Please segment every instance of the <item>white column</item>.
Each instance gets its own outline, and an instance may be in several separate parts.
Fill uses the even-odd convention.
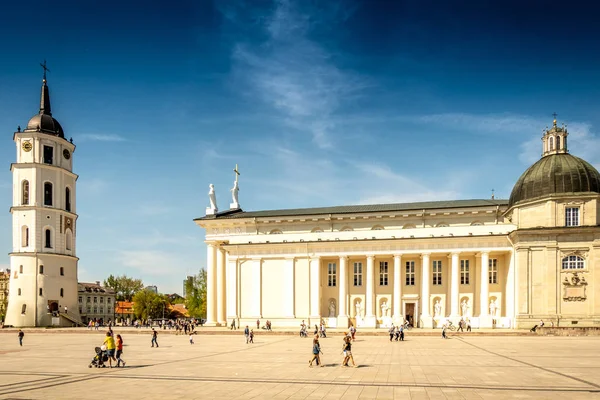
[[[262,318],[262,278],[262,267],[261,269],[262,262],[262,258],[256,258],[252,260],[252,283],[253,303],[252,305],[253,315],[254,318]]]
[[[230,324],[231,319],[235,319],[239,318],[237,310],[237,303],[238,305],[237,296],[238,287],[237,276],[237,270],[238,262],[237,258],[229,257],[227,262],[226,271],[226,275],[227,297],[226,302],[227,316],[227,320]]]
[[[366,284],[365,318],[374,317],[374,308],[374,256],[370,254],[367,258]]]
[[[450,317],[458,317],[459,315],[459,253],[451,253],[451,274],[450,279],[451,283],[450,292]]]
[[[489,253],[485,252],[482,252],[481,255],[480,280],[480,292],[479,296],[480,302],[480,317],[484,317],[488,315],[489,284],[489,271]]]
[[[430,317],[430,312],[429,310],[430,306],[429,302],[430,284],[430,253],[425,253],[421,255],[422,266],[421,272],[421,302],[422,306],[421,317]]]
[[[505,316],[511,319],[512,328],[514,326],[515,306],[515,263],[516,253],[512,250],[509,254],[509,262],[506,281],[505,297],[506,299],[506,307]]]
[[[314,325],[314,323],[319,323],[321,316],[320,308],[321,292],[321,267],[320,265],[321,261],[319,257],[315,257],[310,259],[310,311],[311,324]]]
[[[339,287],[338,306],[338,315],[341,317],[347,317],[347,264],[348,256],[340,256],[339,261],[339,279],[338,283]]]
[[[226,257],[225,252],[222,248],[217,248],[216,253],[216,276],[217,288],[216,292],[217,302],[217,313],[216,317],[218,323],[222,325],[226,325],[226,290],[225,283],[226,285],[225,274],[225,267]]]
[[[394,323],[398,324],[404,321],[403,320],[401,306],[401,261],[402,255],[394,255],[394,276],[393,299],[393,319]]]
[[[348,326],[347,285],[347,280],[348,256],[340,256],[339,261],[339,277],[338,281],[339,289],[337,309],[338,317],[337,315],[336,327],[339,328],[346,329]]]
[[[294,274],[295,258],[286,258],[285,261],[283,281],[284,288],[283,292],[284,296],[284,316],[290,318],[294,318],[295,316],[294,308],[295,292],[295,272]]]
[[[206,325],[216,324],[216,284],[217,286],[216,277],[216,247],[212,244],[207,244],[207,318]]]

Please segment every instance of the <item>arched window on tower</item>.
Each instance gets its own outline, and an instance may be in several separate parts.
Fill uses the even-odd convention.
[[[52,248],[51,237],[51,231],[50,229],[46,229],[45,232],[45,248]]]
[[[550,137],[549,140],[549,150],[552,151],[554,150],[554,141],[553,137]]]
[[[66,250],[71,250],[72,248],[72,233],[70,229],[67,229],[65,235],[65,242]]]
[[[560,144],[560,136],[557,136],[556,139],[556,146],[557,150],[560,150],[561,149]]]
[[[21,246],[24,247],[28,247],[29,245],[29,230],[27,226],[22,226],[22,241]]]
[[[69,187],[65,188],[65,207],[66,211],[70,212],[71,210],[71,192]]]
[[[28,180],[24,180],[22,183],[22,205],[28,205],[29,203],[29,182]]]
[[[53,204],[53,187],[52,183],[48,182],[44,182],[44,206],[52,206]]]

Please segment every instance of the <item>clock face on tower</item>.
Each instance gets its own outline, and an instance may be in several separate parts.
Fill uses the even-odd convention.
[[[23,150],[26,152],[28,152],[32,150],[32,145],[30,141],[24,141],[22,145]]]
[[[70,159],[71,155],[69,151],[70,150],[64,149],[63,151],[63,155],[66,160]]]

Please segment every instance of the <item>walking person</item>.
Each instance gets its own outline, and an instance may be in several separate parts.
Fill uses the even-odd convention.
[[[309,367],[313,367],[313,361],[315,361],[320,367],[324,367],[320,359],[320,354],[322,354],[322,352],[320,348],[320,344],[318,339],[318,335],[315,335],[313,341],[313,347],[312,351],[313,357],[309,362]]]
[[[400,329],[400,341],[404,341],[404,327],[401,325],[399,329]]]
[[[246,343],[247,345],[249,342],[249,337],[250,331],[248,326],[247,324],[244,330],[244,332]]]
[[[123,342],[122,338],[120,334],[117,334],[116,339],[116,351],[117,367],[121,366],[122,363],[122,367],[125,367],[125,362],[121,357],[121,356],[123,352]]]
[[[472,330],[470,320],[468,317],[466,320],[467,332],[471,332]]]
[[[18,337],[20,346],[24,345],[22,344],[24,335],[24,333],[20,328],[18,332]]]
[[[393,324],[392,325],[389,330],[389,340],[391,343],[394,337],[395,329],[395,328]]]
[[[194,342],[193,337],[193,333],[194,332],[190,333],[189,338],[190,344],[192,344],[193,346]]]
[[[253,343],[251,344],[255,343],[253,342],[254,336],[253,330],[250,330],[249,339],[249,343]]]
[[[231,325],[230,329],[232,330],[236,330],[236,326],[235,319],[232,319]]]
[[[151,347],[154,347],[155,344],[158,349],[159,346],[157,342],[157,337],[158,333],[153,327],[152,329],[152,336]]]
[[[260,329],[260,321],[258,318],[256,322],[257,328],[257,330]]]
[[[344,357],[342,364],[342,366],[348,366],[348,362],[352,360],[353,366],[355,369],[357,366],[354,361],[351,349],[351,342],[350,338],[346,337],[344,339],[343,351]]]
[[[457,332],[460,330],[462,332],[464,332],[463,325],[464,325],[464,321],[462,318],[459,322]]]
[[[108,355],[109,365],[111,369],[112,367],[112,363],[113,359],[116,363],[115,352],[116,346],[114,338],[110,333],[111,332],[107,332],[106,335],[105,339],[103,343],[106,347],[107,357]]]

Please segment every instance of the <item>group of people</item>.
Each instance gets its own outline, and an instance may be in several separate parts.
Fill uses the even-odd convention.
[[[327,336],[325,323],[322,319],[319,325],[315,324],[314,327],[313,335],[318,336],[322,338],[326,338]],[[304,320],[302,320],[302,322],[300,326],[300,337],[308,337],[307,326]]]
[[[392,324],[389,330],[389,337],[390,337],[389,341],[392,342],[393,340],[398,341],[404,341],[404,335],[405,325],[401,325],[395,326]]]
[[[356,368],[357,366],[353,358],[352,349],[352,343],[353,338],[350,332],[346,332],[343,338],[342,353],[344,357],[341,366],[343,367],[347,367],[349,362],[352,361],[352,366]],[[315,364],[321,367],[325,367],[321,359],[322,352],[319,340],[319,335],[315,333],[313,340],[312,357],[309,361],[309,367],[312,367],[314,362]]]
[[[116,341],[112,330],[109,326],[109,329],[106,334],[103,344],[105,347],[108,358],[109,363],[109,367],[112,368],[112,362],[116,360],[116,367],[125,367],[126,363],[121,357],[123,350],[123,341],[121,335],[119,334],[116,335]]]
[[[246,344],[253,343],[254,336],[253,329],[249,329],[249,327],[247,324],[244,330],[244,334],[246,342]]]

